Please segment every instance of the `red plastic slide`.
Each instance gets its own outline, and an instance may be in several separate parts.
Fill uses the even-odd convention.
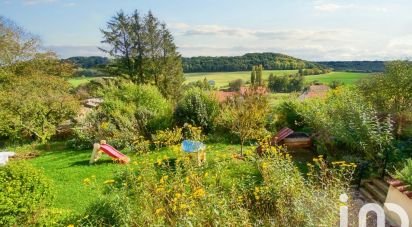
[[[128,163],[130,159],[125,155],[120,152],[111,146],[107,144],[101,144],[100,146],[100,150],[101,150],[108,155],[113,158],[119,160],[123,162]]]

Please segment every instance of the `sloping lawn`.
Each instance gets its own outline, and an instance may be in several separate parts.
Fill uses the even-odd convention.
[[[41,151],[40,156],[29,160],[33,165],[44,170],[45,174],[54,181],[56,192],[56,198],[52,207],[80,214],[87,208],[90,203],[99,198],[105,188],[105,181],[113,179],[118,172],[123,170],[129,166],[114,163],[109,157],[105,155],[95,164],[89,165],[89,160],[92,150],[78,151],[67,149],[61,145],[52,146],[49,151]],[[237,154],[240,147],[239,145],[233,145],[217,143],[207,145],[207,165],[203,168],[211,174],[218,174],[224,176],[224,183],[229,188],[236,182],[236,184],[242,183],[243,179],[248,179],[257,182],[260,180],[260,175],[256,167],[253,162],[237,160],[232,158],[233,154]],[[182,152],[166,148],[146,154],[139,155],[127,154],[132,159],[130,164],[139,167],[139,163],[155,163],[162,159],[173,158],[177,156],[176,152]],[[299,160],[297,164],[299,168],[304,170],[306,163]],[[252,147],[246,147],[245,150],[251,151]],[[220,164],[220,168],[216,167]]]
[[[346,85],[350,85],[354,84],[361,79],[366,78],[371,75],[373,75],[369,73],[365,73],[345,72],[331,72],[326,74],[316,75],[305,76],[305,83],[309,83],[315,81],[317,81],[325,84],[329,84],[333,81],[338,81],[342,82]]]
[[[79,213],[84,211],[91,202],[98,198],[99,194],[103,193],[104,183],[107,180],[113,179],[116,173],[128,167],[124,165],[114,163],[107,155],[103,155],[101,159],[95,164],[89,165],[91,150],[82,151],[78,151],[67,149],[62,146],[52,146],[49,151],[41,151],[41,155],[35,158],[29,160],[33,165],[44,170],[45,174],[54,181],[56,192],[56,197],[53,207],[72,211]],[[212,160],[216,157],[223,159],[231,159],[232,154],[239,150],[239,146],[235,145],[214,144],[208,146],[207,153],[207,160]],[[131,159],[131,165],[138,165],[142,161],[155,163],[159,159],[176,156],[174,152],[170,149],[165,148],[158,151],[155,151],[147,154],[139,155],[128,154]],[[237,162],[229,165],[225,169],[226,174],[230,177],[236,177],[241,172],[257,174],[257,170],[252,167],[249,163],[244,163],[240,162],[240,166]]]

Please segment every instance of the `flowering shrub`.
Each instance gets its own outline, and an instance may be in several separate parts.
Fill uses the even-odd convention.
[[[153,137],[153,142],[158,150],[159,149],[162,147],[175,145],[181,142],[182,138],[182,128],[176,127],[175,128],[171,130],[169,129],[164,130],[160,130],[156,131],[156,133]]]
[[[51,183],[41,172],[25,162],[10,162],[6,167],[0,167],[0,226],[23,226],[32,223],[36,223],[35,217],[41,210],[49,205],[53,197],[52,194]]]
[[[342,162],[328,164],[320,157],[314,160],[314,164],[310,165],[308,176],[304,176],[295,165],[291,156],[280,147],[267,147],[264,154],[258,157],[249,156],[244,162],[253,171],[258,174],[253,180],[251,175],[246,176],[239,173],[237,177],[229,180],[226,170],[240,164],[234,160],[218,154],[213,159],[208,161],[208,166],[199,167],[196,160],[180,152],[178,146],[174,146],[175,157],[172,159],[168,157],[159,158],[156,162],[147,160],[136,163],[122,173],[115,179],[106,180],[105,184],[109,187],[109,194],[95,203],[77,223],[83,225],[149,226],[157,225],[178,226],[186,225],[199,226],[242,226],[263,225],[286,226],[332,226],[337,223],[339,216],[339,194],[347,192],[349,184],[355,165]]]

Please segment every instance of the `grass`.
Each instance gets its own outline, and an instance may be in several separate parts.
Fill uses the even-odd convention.
[[[240,71],[238,72],[213,72],[207,73],[209,72],[203,73],[186,73],[185,76],[186,80],[185,83],[196,82],[194,81],[203,80],[206,76],[207,80],[214,80],[216,84],[214,85],[218,87],[223,87],[228,86],[229,82],[233,80],[240,79],[246,81],[250,80],[251,71]],[[298,70],[266,70],[264,71],[263,72],[263,77],[266,81],[271,73],[275,75],[279,75],[292,74],[297,73]]]
[[[332,72],[325,74],[321,75],[317,75],[305,76],[305,82],[308,83],[315,81],[322,82],[320,83],[328,84],[335,80],[335,81],[339,81],[344,83],[346,85],[351,85],[355,83],[361,79],[369,76],[372,75],[368,73],[364,73],[344,72]]]
[[[297,98],[299,94],[297,93],[269,93],[268,97],[269,101],[269,105],[272,107],[274,107],[285,101],[291,99],[289,100],[295,99]]]
[[[206,78],[209,80],[214,80],[217,87],[224,87],[228,86],[229,82],[237,79],[241,79],[245,81],[250,80],[250,71],[241,71],[237,72],[231,72],[191,73],[186,73],[185,76],[186,80],[185,83],[194,82]],[[305,82],[307,83],[315,81],[318,81],[322,83],[328,84],[334,80],[340,81],[348,85],[354,84],[358,80],[370,75],[371,74],[365,73],[341,72],[333,72],[321,75],[305,76]],[[266,81],[271,73],[279,76],[287,74],[293,74],[297,73],[297,70],[265,70],[263,73],[263,77]],[[87,83],[92,80],[98,77],[75,77],[68,80],[71,85],[75,87]]]
[[[95,165],[89,165],[91,150],[81,151],[77,151],[64,148],[64,146],[52,146],[50,151],[42,151],[40,156],[29,161],[36,167],[43,169],[46,175],[53,180],[56,188],[57,194],[53,207],[79,213],[83,212],[87,207],[92,202],[98,198],[99,194],[103,193],[104,185],[104,181],[112,179],[117,172],[128,166],[114,163],[105,155]],[[155,163],[157,159],[165,157],[174,157],[175,155],[171,149],[163,149],[162,150],[138,156],[134,155],[130,155],[132,162],[138,163],[143,161]],[[220,153],[229,156],[239,150],[239,146],[235,145],[214,144],[208,147],[208,159],[212,158]],[[239,166],[233,166],[227,169],[229,175],[233,175],[232,171],[239,172]],[[96,187],[87,186],[84,182],[85,178],[91,180]]]
[[[92,80],[98,78],[96,77],[74,77],[69,79],[68,78],[68,82],[74,87],[76,87],[80,85],[85,84],[91,81]]]
[[[91,150],[77,151],[65,148],[62,144],[54,144],[49,151],[40,150],[40,156],[29,160],[35,167],[43,169],[46,175],[53,180],[57,194],[52,208],[56,208],[80,214],[94,201],[104,192],[105,186],[104,181],[113,179],[118,172],[129,167],[114,163],[105,155],[95,164],[90,166],[88,162],[91,154]],[[234,145],[219,143],[213,144],[208,144],[207,153],[207,157],[208,163],[207,168],[212,174],[215,170],[215,166],[221,161],[224,160],[228,161],[221,172],[215,174],[223,175],[227,181],[221,182],[231,188],[233,181],[237,181],[244,177],[248,177],[259,178],[258,169],[250,162],[245,162],[231,158],[233,154],[237,154],[240,149],[240,145]],[[170,149],[166,148],[148,154],[138,155],[128,154],[131,159],[132,164],[138,165],[143,162],[152,163],[156,163],[158,159],[171,158],[176,157],[176,153]],[[297,164],[302,170],[301,166],[305,166],[306,161],[298,160]],[[85,179],[89,180],[93,183],[90,185],[85,184]],[[245,150],[249,149],[252,147],[246,147]]]

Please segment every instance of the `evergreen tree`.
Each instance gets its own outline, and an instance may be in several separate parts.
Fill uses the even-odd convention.
[[[263,74],[263,67],[264,66],[260,65],[256,67],[256,83],[258,86],[262,86],[263,84],[262,76]]]
[[[251,84],[254,85],[256,80],[256,73],[255,66],[252,67],[251,78]]]
[[[144,84],[155,84],[166,98],[177,98],[179,91],[184,79],[181,58],[178,52],[172,36],[166,27],[166,25],[161,23],[150,11],[142,18],[137,11],[128,16],[121,11],[114,16],[107,24],[106,30],[101,30],[105,39],[101,42],[109,45],[110,49],[100,49],[115,58],[114,64],[112,66],[119,75],[125,75],[135,83]]]

